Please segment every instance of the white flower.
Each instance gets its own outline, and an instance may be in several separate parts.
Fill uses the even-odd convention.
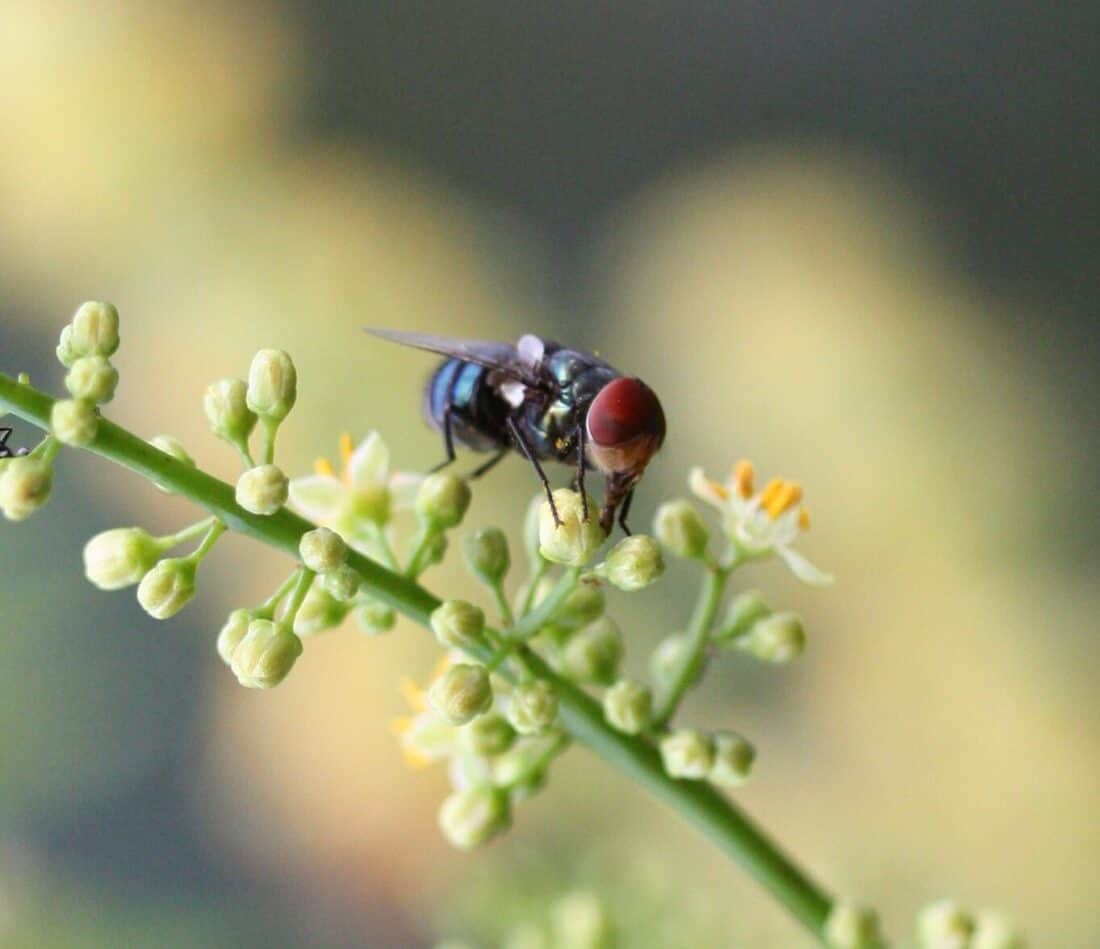
[[[737,555],[744,559],[758,559],[773,555],[780,557],[800,580],[810,585],[823,586],[832,582],[832,577],[819,569],[790,547],[802,532],[809,527],[809,512],[801,505],[802,489],[798,483],[779,478],[772,479],[759,493],[754,491],[754,474],[752,464],[742,459],[734,468],[728,483],[722,484],[706,478],[701,468],[694,467],[689,474],[689,487],[697,497],[716,508],[722,513],[726,532],[734,546]]]
[[[380,557],[381,530],[395,511],[412,510],[422,476],[390,470],[390,452],[376,431],[371,433],[355,448],[349,435],[343,434],[340,439],[341,469],[339,476],[326,458],[316,460],[313,475],[291,480],[289,492],[291,505],[304,516],[317,523],[335,530],[355,548],[376,558]]]

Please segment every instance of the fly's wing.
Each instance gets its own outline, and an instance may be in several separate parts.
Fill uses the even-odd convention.
[[[518,352],[516,346],[498,342],[465,340],[427,334],[366,327],[366,331],[381,338],[401,344],[477,364],[496,371],[527,386],[542,388],[546,382],[537,374],[538,365],[533,365]]]

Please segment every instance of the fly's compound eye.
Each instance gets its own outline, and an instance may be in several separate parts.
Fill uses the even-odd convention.
[[[601,389],[589,407],[587,418],[587,432],[592,456],[597,465],[606,471],[628,472],[642,469],[663,441],[666,429],[664,413],[655,393],[639,379],[623,377],[614,380]]]

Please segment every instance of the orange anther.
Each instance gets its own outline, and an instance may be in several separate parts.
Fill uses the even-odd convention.
[[[313,464],[314,472],[318,475],[335,477],[335,471],[331,462],[326,458],[321,457],[315,460]]]
[[[740,497],[746,500],[751,497],[754,492],[754,469],[752,463],[747,460],[743,459],[736,463],[733,472],[733,483]]]

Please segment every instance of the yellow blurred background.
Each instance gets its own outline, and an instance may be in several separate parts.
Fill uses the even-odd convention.
[[[0,0],[0,351],[2,367],[57,392],[56,334],[81,299],[111,299],[122,313],[121,386],[107,414],[140,434],[174,433],[205,468],[231,479],[236,459],[206,432],[200,393],[213,378],[243,374],[256,348],[285,347],[299,366],[300,400],[279,441],[284,467],[303,473],[316,455],[334,455],[339,432],[382,431],[400,469],[426,469],[441,455],[417,408],[431,359],[362,335],[363,324],[509,341],[527,330],[598,351],[660,392],[671,434],[639,493],[632,521],[643,530],[661,498],[684,494],[690,465],[721,475],[739,456],[804,482],[815,523],[803,549],[839,579],[826,593],[800,587],[776,566],[754,567],[745,579],[805,616],[811,644],[801,663],[776,670],[725,657],[684,711],[689,723],[743,730],[760,750],[756,774],[739,798],[831,890],[879,906],[890,932],[906,937],[917,907],[942,896],[1010,911],[1038,946],[1095,947],[1100,753],[1094,328],[1077,313],[1099,246],[1046,226],[1085,262],[1059,297],[1056,265],[1031,273],[979,264],[998,245],[967,225],[985,204],[951,204],[958,181],[936,188],[872,138],[822,129],[794,110],[786,123],[744,121],[707,138],[704,102],[696,126],[613,81],[578,93],[574,70],[549,68],[537,90],[518,52],[531,47],[570,65],[650,48],[665,23],[637,12],[638,35],[585,30],[571,49],[566,15],[448,5],[387,16],[380,5],[264,3],[111,3]],[[389,731],[401,674],[425,677],[436,650],[411,624],[371,641],[352,626],[312,640],[288,682],[269,694],[241,690],[215,655],[214,636],[229,608],[264,597],[286,564],[248,542],[224,542],[203,569],[196,604],[164,625],[144,615],[128,593],[101,595],[83,580],[79,552],[90,534],[123,523],[164,530],[183,523],[190,509],[104,462],[64,452],[51,505],[31,522],[1,525],[0,944],[16,946],[427,946],[447,934],[489,945],[511,923],[579,885],[605,898],[631,946],[806,946],[810,941],[760,890],[679,820],[582,750],[571,751],[503,840],[472,856],[451,852],[435,828],[444,775],[406,769]],[[688,618],[692,572],[676,565],[657,589],[612,599],[637,673],[653,645]],[[768,68],[751,63],[732,102],[805,77],[815,14],[784,3],[790,37]],[[517,527],[536,483],[514,459],[479,484],[467,524]],[[558,152],[470,107],[463,82],[552,126],[567,139]],[[630,169],[629,188],[565,160],[586,152],[585,135]],[[546,111],[582,114],[587,97],[632,103],[604,129]],[[664,128],[671,146],[622,156],[647,122]],[[875,21],[834,24],[822,43],[877,35]],[[964,91],[929,83],[930,111],[969,101]],[[452,562],[426,577],[437,594],[464,589]],[[654,62],[672,85],[683,62]],[[1006,171],[991,144],[989,181]],[[371,83],[347,80],[356,61]],[[404,81],[424,70],[438,85]]]

